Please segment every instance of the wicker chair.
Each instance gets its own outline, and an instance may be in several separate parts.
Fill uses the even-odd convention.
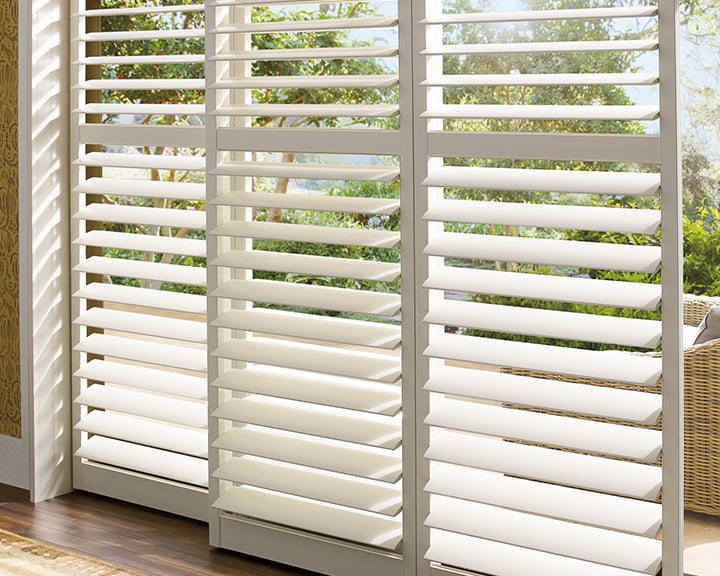
[[[685,422],[685,508],[692,511],[720,516],[720,339],[686,349],[684,357]],[[712,305],[720,305],[720,298],[686,295],[684,299],[684,324],[698,326]],[[529,376],[599,385],[621,387],[629,389],[643,389],[637,387],[588,379],[565,377],[552,374],[505,368],[504,372]],[[511,407],[547,413],[564,414],[562,413],[513,405]],[[594,420],[603,419],[587,417]]]

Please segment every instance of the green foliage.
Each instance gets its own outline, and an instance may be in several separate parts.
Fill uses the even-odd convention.
[[[717,208],[710,206],[704,206],[699,210],[698,219],[692,220],[687,216],[683,217],[684,229],[684,288],[686,293],[701,294],[713,296],[720,296],[720,212]]]

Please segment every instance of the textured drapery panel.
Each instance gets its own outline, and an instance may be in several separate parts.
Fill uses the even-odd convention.
[[[17,101],[18,79],[17,54],[18,44],[18,11],[17,0],[4,0],[0,4],[0,434],[21,437],[20,349],[19,338],[18,194],[18,112]]]

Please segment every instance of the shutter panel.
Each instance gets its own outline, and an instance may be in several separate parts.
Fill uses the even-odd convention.
[[[209,120],[208,195],[211,424],[211,533],[215,545],[330,574],[361,574],[370,566],[381,575],[401,570],[398,552],[403,537],[402,492],[401,308],[405,314],[404,296],[400,293],[400,190],[411,191],[398,183],[402,170],[399,132],[398,19],[394,2],[327,3],[319,9],[299,2],[219,1],[208,4],[208,116]],[[300,558],[292,548],[305,550]]]
[[[416,173],[419,178],[418,282],[423,285],[418,313],[418,379],[425,392],[418,405],[424,428],[418,442],[420,550],[426,561],[419,573],[437,575],[463,571],[501,576],[574,574],[600,576],[680,573],[682,543],[677,537],[682,511],[677,438],[679,416],[679,327],[677,143],[673,2],[660,0],[660,6],[614,6],[543,10],[519,1],[516,11],[472,10],[467,3],[418,1],[413,4],[425,34],[416,38]],[[612,98],[612,86],[631,86],[639,104]],[[629,71],[638,50],[645,63],[655,59],[658,72]],[[654,34],[633,35],[637,21]],[[648,314],[663,305],[663,321]],[[648,130],[641,141],[625,133]],[[650,87],[660,83],[660,102]],[[593,61],[594,73],[578,64]],[[663,355],[650,354],[662,342]],[[662,221],[662,244],[657,236]]]
[[[204,5],[198,4],[128,8],[121,3],[78,0],[73,3],[72,71],[73,303],[74,323],[75,487],[198,518],[207,518],[208,449],[207,428],[205,260],[204,111]]]

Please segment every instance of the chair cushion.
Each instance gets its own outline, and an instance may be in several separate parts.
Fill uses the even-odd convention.
[[[698,327],[693,345],[701,344],[715,339],[720,338],[720,306],[712,306]]]

